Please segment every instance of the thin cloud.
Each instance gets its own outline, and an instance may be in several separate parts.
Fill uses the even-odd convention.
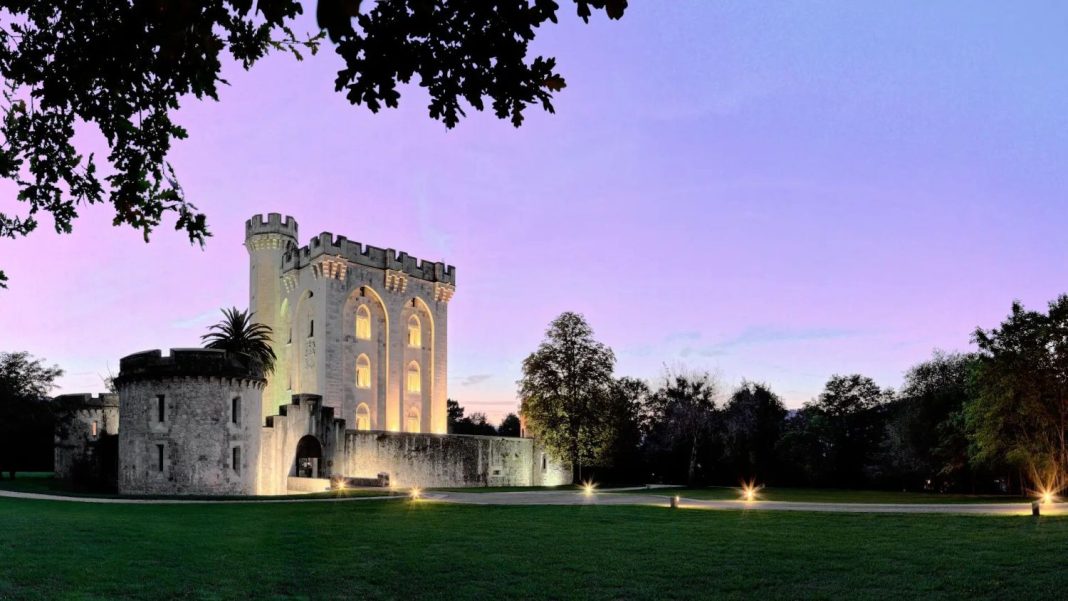
[[[187,329],[206,326],[220,319],[221,312],[217,309],[208,311],[192,316],[175,320],[170,323],[171,327],[178,329]]]
[[[473,386],[489,380],[492,378],[492,374],[475,374],[461,378],[459,384],[461,386]]]

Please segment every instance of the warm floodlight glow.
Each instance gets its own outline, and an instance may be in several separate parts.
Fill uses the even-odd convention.
[[[761,488],[757,486],[752,482],[745,482],[742,486],[742,497],[745,502],[753,502],[757,500],[757,491]]]
[[[586,481],[583,485],[583,491],[586,496],[590,496],[594,493],[596,486],[592,481]]]
[[[1052,503],[1055,499],[1054,492],[1047,490],[1042,492],[1041,496],[1041,500],[1043,504],[1048,504]]]
[[[416,500],[420,498],[422,494],[421,489],[417,487],[411,487],[409,495],[412,500]]]

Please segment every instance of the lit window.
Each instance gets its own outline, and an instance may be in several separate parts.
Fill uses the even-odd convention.
[[[407,384],[406,388],[408,393],[419,393],[421,390],[421,385],[420,370],[419,366],[415,361],[409,364],[407,372]]]
[[[96,437],[98,434],[98,422],[94,420],[91,424],[91,436]]]
[[[407,412],[406,423],[406,432],[420,432],[420,427],[419,412],[416,408],[412,408]]]
[[[413,347],[421,347],[421,326],[418,316],[412,315],[408,321],[408,346]]]
[[[370,430],[370,412],[368,406],[362,402],[357,408],[356,413],[356,429],[362,431]]]
[[[361,339],[366,340],[371,338],[371,321],[370,312],[365,305],[361,305],[357,310],[356,315],[356,330],[355,334],[357,339]]]
[[[370,388],[371,384],[370,367],[370,362],[367,356],[362,354],[357,358],[356,365],[356,386],[359,388]]]

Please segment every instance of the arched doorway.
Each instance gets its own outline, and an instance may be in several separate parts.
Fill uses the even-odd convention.
[[[314,478],[319,478],[319,473],[320,465],[322,458],[322,446],[319,440],[315,436],[309,435],[305,435],[298,442],[296,452],[296,459],[295,463],[296,471],[295,476],[299,477]]]

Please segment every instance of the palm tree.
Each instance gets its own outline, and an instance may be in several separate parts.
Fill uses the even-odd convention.
[[[202,340],[206,342],[206,348],[219,349],[234,353],[244,354],[262,366],[265,374],[272,373],[276,358],[271,346],[271,328],[264,324],[252,322],[250,313],[233,307],[229,309],[223,309],[224,319],[209,327],[210,332],[202,336]]]

